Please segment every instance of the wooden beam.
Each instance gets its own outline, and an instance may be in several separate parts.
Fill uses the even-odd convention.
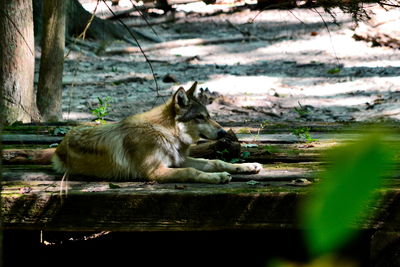
[[[274,181],[284,181],[289,182],[296,179],[304,178],[313,180],[314,178],[318,178],[318,174],[322,163],[318,162],[312,163],[277,163],[269,165],[264,165],[264,169],[258,174],[239,174],[233,175],[233,181],[243,181],[247,182],[252,180],[261,182]],[[51,165],[7,165],[3,167],[3,181],[60,181],[62,176],[62,175],[54,172]],[[75,181],[79,180],[82,181],[91,181],[90,177],[83,177],[75,176],[73,177],[69,177],[70,180]]]
[[[60,196],[60,183],[43,181],[33,182],[4,182],[2,194],[3,229],[75,231],[181,231],[271,229],[299,229],[297,214],[299,204],[308,194],[313,187],[289,187],[286,182],[261,182],[255,185],[243,182],[235,182],[225,185],[187,184],[157,184],[125,182],[111,184],[104,182],[68,182],[68,195]],[[387,188],[378,192],[382,197],[380,201],[371,204],[376,213],[374,217],[368,217],[355,225],[362,229],[378,229],[389,226],[396,231],[400,230],[400,220],[397,215],[400,205],[400,190]]]
[[[273,188],[265,184],[255,186],[240,182],[222,185],[186,184],[179,187],[174,184],[116,183],[117,189],[110,189],[109,183],[99,182],[94,183],[80,182],[68,182],[68,195],[61,198],[59,194],[59,183],[42,182],[4,183],[2,192],[3,208],[3,228],[8,229],[82,231],[108,230],[117,231],[190,231],[236,229],[279,229],[296,227],[295,218],[297,203],[301,195],[295,188],[284,192],[278,192]],[[21,194],[22,188],[30,193]]]

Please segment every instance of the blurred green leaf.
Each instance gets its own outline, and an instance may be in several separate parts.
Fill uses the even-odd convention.
[[[317,255],[336,249],[352,236],[356,230],[356,222],[368,214],[367,204],[374,199],[374,191],[380,184],[382,176],[389,171],[392,165],[393,151],[382,141],[383,137],[382,134],[373,133],[352,144],[335,149],[328,155],[328,162],[333,162],[329,168],[322,176],[323,180],[310,199],[306,202],[302,213],[304,226],[306,230],[306,239],[310,250],[313,255]]]
[[[243,152],[242,152],[241,156],[244,160],[245,159],[250,157],[250,152],[246,151],[245,151]]]
[[[341,70],[341,69],[337,67],[335,68],[330,69],[326,72],[329,74],[336,74],[340,72]]]
[[[109,188],[112,189],[116,189],[120,188],[120,186],[116,184],[110,183],[109,184]]]

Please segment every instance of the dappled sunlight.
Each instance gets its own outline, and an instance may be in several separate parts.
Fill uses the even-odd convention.
[[[80,63],[77,68],[72,61],[66,61],[66,70],[64,81],[67,90],[63,94],[66,99],[63,109],[74,111],[68,118],[90,119],[90,108],[95,104],[97,96],[109,96],[113,99],[110,115],[115,120],[150,109],[154,105],[162,104],[172,92],[181,86],[188,88],[194,81],[198,81],[200,86],[218,94],[219,99],[213,104],[211,112],[223,123],[227,120],[289,120],[298,119],[298,115],[292,110],[300,104],[309,106],[310,111],[308,119],[330,121],[365,118],[385,114],[391,104],[398,108],[397,93],[400,89],[400,54],[395,50],[382,47],[371,47],[370,43],[353,40],[352,18],[335,8],[338,24],[334,24],[330,15],[319,9],[265,10],[261,13],[247,8],[230,11],[231,1],[209,6],[199,2],[177,6],[176,22],[152,27],[166,41],[174,45],[151,49],[159,45],[145,41],[142,45],[152,65],[157,81],[156,85],[145,57],[139,53],[100,56],[98,59]],[[131,4],[121,0],[118,8],[125,8]],[[251,36],[251,41],[246,40],[246,32]],[[156,88],[164,98],[157,97]],[[236,7],[244,3],[235,1]],[[74,101],[67,100],[73,94]],[[92,73],[90,80],[86,73]],[[73,83],[76,90],[70,88]],[[100,11],[106,7],[102,4]],[[136,15],[134,19],[140,20]]]
[[[237,94],[246,94],[250,95],[257,94],[263,94],[268,93],[268,89],[279,86],[281,78],[262,76],[243,76],[221,75],[212,75],[209,80],[200,85],[204,87],[209,88],[210,91],[215,91],[222,94],[228,94],[232,95]]]
[[[62,116],[64,120],[90,120],[94,118],[94,117],[91,113],[83,112],[63,112],[63,114]]]

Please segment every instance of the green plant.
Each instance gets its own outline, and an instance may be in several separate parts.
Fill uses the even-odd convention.
[[[262,129],[266,128],[269,124],[270,123],[266,120],[265,120],[260,124],[260,128]]]
[[[327,154],[328,162],[333,162],[326,171],[322,174],[323,180],[313,192],[313,195],[304,204],[302,213],[303,228],[306,229],[305,236],[311,254],[315,256],[320,256],[326,253],[332,253],[354,235],[358,224],[372,215],[373,210],[369,204],[378,202],[377,199],[378,195],[375,191],[381,183],[383,177],[393,170],[394,162],[393,160],[394,150],[383,141],[383,134],[379,132],[372,133],[357,141],[351,144],[334,149]]]
[[[279,152],[279,149],[275,146],[270,145],[266,145],[262,147],[264,151],[265,152],[269,154],[273,154]]]
[[[311,261],[305,264],[300,264],[279,260],[271,261],[268,266],[291,267],[295,266],[314,267],[359,266],[357,262],[349,261],[336,253],[348,242],[352,239],[365,222],[375,216],[373,212],[378,210],[379,197],[383,197],[378,190],[382,184],[383,178],[392,174],[395,169],[395,149],[385,141],[385,135],[390,134],[386,129],[380,128],[349,144],[334,148],[327,153],[326,158],[330,164],[321,175],[321,182],[316,185],[307,198],[303,199],[300,213],[300,225],[304,231],[305,243],[310,253]]]
[[[309,113],[309,109],[308,111],[307,107],[302,106],[298,100],[298,103],[299,107],[294,107],[294,111],[301,117],[306,117]]]
[[[228,153],[230,152],[226,149],[220,151],[216,151],[217,157],[218,158],[222,160],[226,161],[226,155],[230,154]]]
[[[331,75],[336,74],[337,74],[341,72],[341,69],[337,67],[333,68],[332,68],[327,71],[328,74],[333,74]]]
[[[293,130],[292,129],[292,134],[293,134],[299,139],[304,139],[309,143],[314,142],[312,141],[316,141],[319,139],[312,138],[309,131],[310,131],[310,128],[306,127],[300,127],[302,128],[297,128]]]
[[[109,106],[111,106],[109,102],[111,101],[111,97],[107,96],[107,97],[103,99],[99,97],[98,98],[99,103],[97,108],[91,110],[92,114],[96,117],[95,121],[99,123],[103,123],[104,125],[105,121],[104,119],[109,113],[108,109],[111,107]]]
[[[69,130],[70,132],[71,128],[70,126],[62,126],[60,127],[56,127],[53,131],[53,135],[57,136],[60,135],[65,135]]]

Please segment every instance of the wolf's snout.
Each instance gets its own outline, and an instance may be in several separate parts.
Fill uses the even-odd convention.
[[[217,134],[217,138],[220,139],[226,136],[227,134],[227,132],[225,130],[221,129],[222,130],[219,130]]]

